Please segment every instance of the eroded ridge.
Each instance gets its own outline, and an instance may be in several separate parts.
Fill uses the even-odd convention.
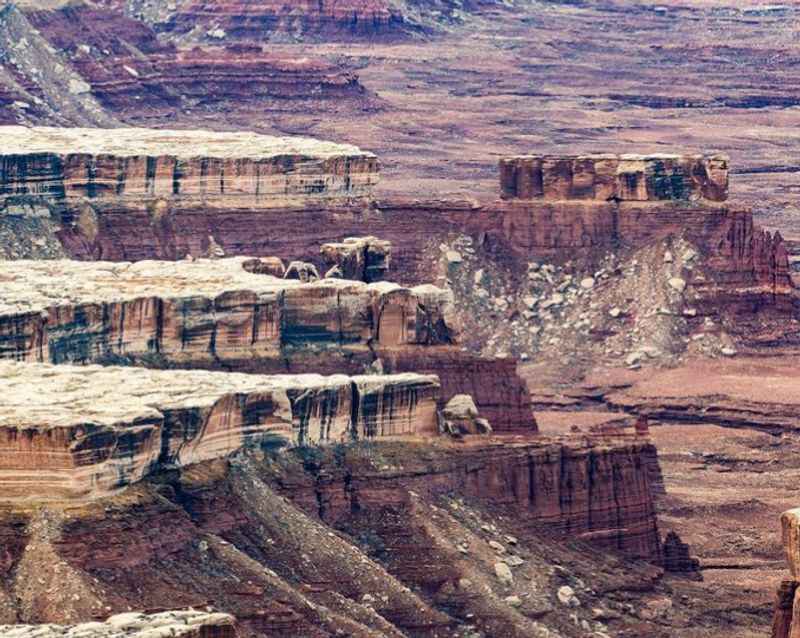
[[[243,448],[278,448],[300,444],[324,444],[395,435],[436,435],[438,431],[437,408],[439,385],[437,377],[414,374],[367,376],[276,375],[270,376],[198,371],[157,371],[129,367],[69,366],[0,362],[0,392],[4,398],[0,424],[0,492],[3,500],[57,500],[96,497],[113,493],[160,469],[182,467],[226,456]]]
[[[244,132],[178,131],[145,129],[31,128],[10,126],[0,128],[3,145],[0,161],[0,213],[44,214],[55,209],[63,213],[69,205],[86,201],[96,204],[120,205],[125,202],[137,203],[178,200],[185,203],[253,209],[283,207],[332,198],[345,199],[367,196],[377,180],[378,164],[376,157],[353,146],[297,137],[274,137]]]
[[[606,201],[613,200],[626,201],[705,200],[713,202],[726,201],[728,193],[728,158],[720,155],[711,156],[666,154],[642,155],[601,154],[568,156],[536,155],[507,158],[500,161],[501,191],[503,199],[590,200]]]

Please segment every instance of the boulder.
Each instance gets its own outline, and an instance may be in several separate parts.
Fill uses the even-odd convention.
[[[337,267],[341,273],[341,278],[352,280],[363,281],[368,283],[385,280],[390,266],[392,245],[390,241],[384,241],[372,236],[364,237],[350,237],[345,239],[340,243],[327,243],[322,245],[320,251],[327,264],[331,266],[331,271]]]
[[[473,399],[470,395],[461,394],[452,397],[441,412],[442,428],[444,432],[453,436],[459,436],[475,434],[492,434],[492,427],[486,419],[480,418],[478,410]]]

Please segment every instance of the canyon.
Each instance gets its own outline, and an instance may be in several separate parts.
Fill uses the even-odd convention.
[[[794,154],[797,148],[794,6],[695,0],[570,2],[478,1],[175,2],[22,0],[0,6],[0,632],[16,636],[111,636],[166,631],[195,638],[334,636],[718,638],[793,637],[796,621],[797,346],[800,341]]]

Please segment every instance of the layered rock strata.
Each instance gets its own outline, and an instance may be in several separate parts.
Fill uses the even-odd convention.
[[[437,407],[439,387],[436,377],[410,374],[378,376],[256,375],[194,371],[155,371],[143,369],[89,366],[78,367],[0,362],[0,392],[4,398],[0,426],[3,453],[0,463],[0,484],[4,500],[56,500],[99,497],[119,490],[160,469],[186,466],[226,456],[244,448],[278,448],[300,444],[322,444],[400,435],[435,436],[438,432]]]
[[[231,258],[214,260],[122,263],[56,261],[48,262],[5,262],[0,270],[4,286],[0,309],[0,359],[53,363],[124,362],[156,367],[183,367],[232,370],[263,373],[308,372],[360,374],[380,358],[385,371],[395,373],[422,371],[442,377],[443,402],[456,394],[470,393],[497,430],[535,430],[529,396],[512,360],[484,360],[462,351],[456,344],[459,334],[450,292],[428,285],[407,288],[386,282],[368,283],[329,278],[307,284],[298,279],[279,279],[271,275],[275,260]]]
[[[49,625],[0,625],[0,634],[6,638],[157,638],[161,637],[180,638],[237,638],[235,618],[227,614],[189,611],[181,611],[163,612],[149,615],[138,613],[129,613],[112,616],[104,622],[93,622],[70,626]]]
[[[6,262],[0,269],[5,284],[0,309],[0,358],[58,363],[94,361],[106,356],[123,356],[135,359],[154,354],[174,362],[232,365],[250,360],[278,369],[309,355],[320,368],[349,367],[372,358],[372,346],[389,349],[415,345],[451,344],[457,339],[458,327],[454,319],[450,292],[428,285],[409,288],[384,282],[373,284],[329,278],[311,283],[259,274],[261,260],[241,258],[167,262],[112,263],[108,262],[32,261]]]
[[[212,41],[225,38],[255,41],[262,41],[275,33],[289,33],[373,35],[384,32],[402,23],[402,16],[392,3],[384,0],[325,0],[318,2],[279,0],[211,3],[200,0],[182,0],[164,7],[126,0],[103,0],[101,4],[122,10],[153,25],[157,29],[174,34],[194,33],[198,37]]]
[[[217,133],[205,131],[175,131],[140,129],[72,129],[4,127],[0,130],[4,143],[0,160],[0,209],[6,214],[17,212],[61,213],[62,221],[87,227],[90,235],[97,224],[93,206],[130,204],[148,209],[154,221],[159,220],[174,202],[211,208],[255,209],[289,207],[316,200],[358,198],[368,195],[377,178],[378,165],[375,156],[348,145],[341,145],[304,138],[279,138],[246,133]]]
[[[287,57],[264,51],[260,44],[231,44],[220,46],[181,48],[160,39],[147,24],[114,11],[84,4],[72,4],[58,8],[27,11],[26,16],[30,23],[56,50],[91,88],[91,94],[104,108],[131,122],[174,117],[177,113],[195,110],[226,109],[242,115],[250,108],[273,112],[301,108],[308,110],[332,110],[369,105],[373,99],[359,82],[354,70],[339,62],[335,64],[314,56]]]
[[[378,512],[390,502],[402,507],[397,498],[397,490],[411,490],[419,494],[433,496],[456,493],[508,514],[514,521],[518,532],[528,539],[547,531],[559,538],[569,538],[660,563],[662,558],[643,442],[607,439],[588,442],[574,439],[502,442],[482,437],[471,437],[465,447],[447,448],[445,454],[436,454],[433,464],[420,456],[404,455],[391,473],[359,472],[348,475],[327,466],[318,480],[305,486],[294,484],[283,492],[302,507],[316,511],[320,503],[322,519],[333,525],[343,524],[355,509]],[[392,450],[385,450],[385,458],[392,459]],[[345,480],[349,482],[347,491],[342,488]]]
[[[501,191],[503,199],[520,199],[622,201],[706,200],[718,202],[728,198],[728,158],[723,156],[705,157],[701,155],[608,155],[575,156],[522,156],[500,160]]]

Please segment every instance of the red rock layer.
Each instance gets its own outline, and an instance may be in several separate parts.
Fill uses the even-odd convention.
[[[309,484],[285,486],[284,494],[309,511],[319,512],[324,521],[335,526],[344,522],[355,511],[402,505],[402,491],[408,490],[427,495],[459,493],[512,515],[521,533],[529,539],[546,529],[559,537],[582,540],[600,547],[615,549],[631,556],[661,562],[661,550],[646,463],[643,458],[641,445],[636,443],[589,447],[555,444],[504,443],[500,445],[485,446],[477,445],[460,450],[451,450],[446,457],[437,457],[433,464],[417,458],[404,458],[403,468],[384,475],[354,472],[347,476],[347,490],[343,486],[344,476],[330,468]]]
[[[293,58],[279,57],[265,53],[260,45],[201,48],[178,50],[172,44],[161,42],[146,24],[113,11],[81,5],[53,10],[41,10],[28,13],[29,20],[48,40],[68,58],[71,64],[91,86],[93,94],[103,106],[114,112],[140,121],[168,117],[178,110],[244,108],[251,104],[259,109],[282,110],[296,108],[296,101],[304,101],[303,109],[364,107],[375,102],[359,82],[355,72],[314,57]]]
[[[416,348],[382,349],[377,351],[387,372],[418,372],[422,374],[436,374],[440,380],[442,397],[451,397],[461,394],[468,394],[473,397],[482,417],[488,419],[494,430],[500,432],[514,431],[525,432],[537,431],[537,426],[533,413],[528,388],[516,371],[517,361],[511,358],[499,359],[485,359],[454,348]]]
[[[223,30],[227,36],[239,39],[263,41],[265,35],[273,32],[348,33],[363,35],[379,34],[402,22],[402,17],[387,0],[246,0],[215,2],[204,0],[187,0],[180,3],[170,20],[161,28],[179,33],[190,31],[199,25]]]
[[[439,242],[458,232],[473,236],[490,257],[520,268],[531,259],[591,259],[622,248],[636,248],[669,236],[682,236],[697,246],[710,272],[707,281],[689,281],[718,301],[747,311],[787,302],[793,291],[787,254],[781,237],[756,228],[751,212],[721,207],[699,207],[657,202],[626,203],[579,201],[564,203],[515,200],[482,206],[465,202],[377,201],[373,207],[308,208],[285,211],[211,211],[173,206],[155,221],[145,211],[114,206],[105,207],[97,217],[99,231],[95,237],[85,237],[76,226],[66,226],[60,235],[69,252],[78,259],[138,260],[148,258],[178,258],[188,254],[201,255],[207,248],[207,237],[212,234],[231,255],[276,255],[286,259],[316,255],[321,244],[360,234],[372,234],[392,242],[392,276],[402,282],[418,282],[430,279],[430,264],[425,248],[437,249]],[[283,228],[281,235],[272,233],[254,234],[252,228]]]

